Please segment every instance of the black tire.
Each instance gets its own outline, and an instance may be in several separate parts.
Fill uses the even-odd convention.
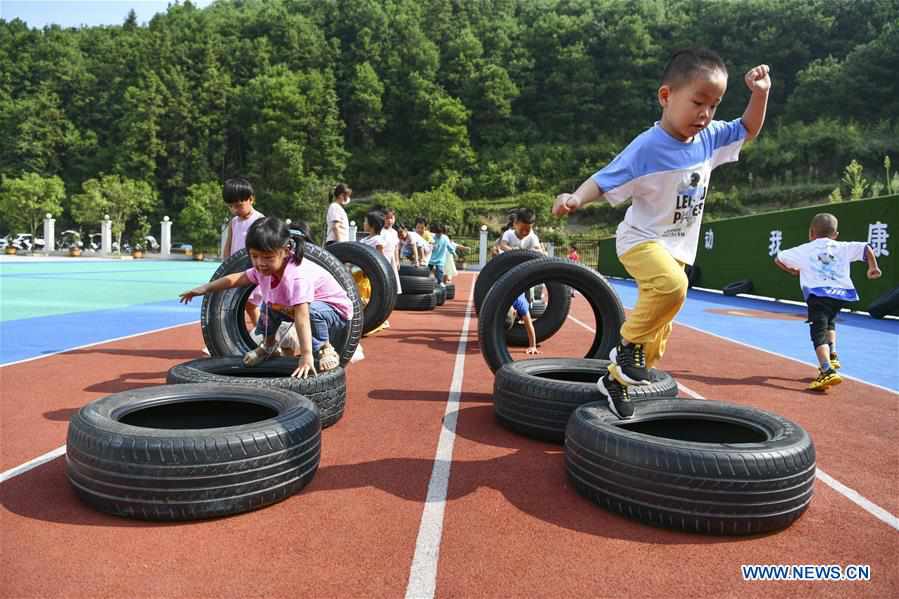
[[[257,509],[279,501],[302,489],[313,477],[319,465],[321,446],[320,420],[317,407],[302,395],[278,389],[253,389],[236,385],[190,384],[148,387],[111,395],[86,405],[70,419],[66,449],[67,475],[79,497],[98,510],[120,516],[151,520],[187,520],[222,516]],[[160,419],[167,423],[160,429]]]
[[[565,449],[568,474],[578,492],[607,509],[655,526],[715,535],[747,535],[786,528],[804,512],[812,499],[816,464],[813,440],[800,426],[781,417],[749,407],[732,405],[714,401],[661,399],[640,403],[632,420],[620,420],[602,404],[588,404],[575,410],[566,429]]]
[[[201,313],[201,325],[205,343],[212,356],[242,356],[257,346],[244,325],[244,307],[254,287],[242,287],[204,296]],[[304,248],[304,260],[308,259],[330,272],[345,290],[353,306],[353,315],[348,324],[347,334],[341,340],[330,340],[340,356],[340,366],[345,366],[353,356],[362,334],[364,313],[356,285],[348,269],[330,252],[307,242]],[[209,280],[250,269],[251,264],[247,251],[243,249],[226,259]]]
[[[270,359],[254,367],[245,367],[239,357],[219,357],[194,360],[177,365],[169,370],[166,379],[168,384],[205,383],[236,384],[262,389],[273,388],[283,389],[303,395],[318,407],[322,428],[326,428],[336,423],[344,415],[346,400],[346,381],[345,370],[341,367],[303,379],[291,377],[298,364],[298,359],[285,357]]]
[[[425,277],[400,275],[400,285],[404,294],[419,294],[432,293],[436,286],[436,279],[432,276]]]
[[[419,311],[425,311],[434,310],[436,303],[436,295],[432,292],[425,294],[401,294],[397,299],[396,306],[396,310]]]
[[[692,288],[696,285],[701,285],[702,274],[701,269],[698,265],[689,265],[689,264],[684,267],[688,282],[688,288]]]
[[[430,270],[426,267],[407,265],[400,265],[399,270],[400,276],[419,277],[427,277],[432,278]]]
[[[881,295],[869,305],[868,311],[871,317],[879,319],[883,318],[887,315],[899,316],[899,286]]]
[[[722,290],[725,296],[736,296],[737,294],[750,293],[754,290],[754,286],[751,280],[741,280],[728,284]]]
[[[540,303],[537,307],[538,314],[532,313],[532,318],[539,319],[535,321],[536,339],[538,343],[552,337],[564,324],[570,309],[571,296],[570,289],[556,282],[550,282],[546,285],[535,285],[534,299],[539,299]],[[490,260],[478,276],[475,283],[475,310],[479,313],[480,306],[493,284],[511,269],[520,264],[532,260],[545,258],[543,254],[529,250],[514,250],[499,255]],[[506,334],[506,342],[513,347],[527,347],[528,343],[527,333],[523,325],[516,322]],[[545,296],[544,292],[549,295],[549,302]]]
[[[571,415],[578,406],[593,402],[606,401],[596,386],[596,381],[608,372],[609,361],[592,359],[540,358],[506,363],[496,373],[493,395],[495,414],[499,422],[511,430],[532,438],[560,443],[564,441],[566,426]],[[650,368],[652,384],[629,387],[630,396],[637,401],[661,398],[675,398],[678,393],[678,385],[668,372]]]
[[[478,323],[480,347],[483,357],[494,373],[504,364],[513,361],[508,349],[506,337],[505,316],[514,299],[525,290],[540,282],[547,281],[550,295],[546,314],[534,323],[536,330],[543,321],[549,320],[553,304],[554,288],[559,287],[565,298],[570,302],[570,287],[579,291],[590,304],[595,317],[596,327],[593,343],[583,357],[589,358],[608,359],[609,353],[620,341],[620,328],[624,320],[624,309],[615,291],[599,273],[576,262],[551,258],[542,258],[525,262],[509,271],[494,284],[484,301]]]
[[[392,266],[383,254],[370,246],[356,242],[339,242],[328,245],[326,249],[336,257],[340,262],[354,266],[360,269],[369,280],[371,287],[371,299],[364,305],[363,314],[363,335],[375,329],[388,319],[395,306],[396,299],[398,292],[397,279]]]
[[[451,300],[455,298],[455,285],[452,283],[447,283],[445,287],[446,297],[447,300]]]
[[[435,301],[435,306],[440,306],[444,304],[446,300],[446,293],[444,288],[437,286],[434,291]]]
[[[530,260],[545,258],[543,254],[530,250],[514,250],[502,253],[490,259],[478,274],[476,279],[473,298],[475,313],[479,314],[482,303],[493,284],[504,274],[516,266]]]

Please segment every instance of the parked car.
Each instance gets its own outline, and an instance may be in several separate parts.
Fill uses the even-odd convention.
[[[75,230],[65,230],[60,233],[57,245],[57,248],[61,250],[66,250],[77,245],[78,248],[83,248],[84,244],[80,239],[80,233]]]
[[[102,233],[91,233],[88,238],[88,248],[94,251],[100,251],[102,248]],[[119,243],[113,240],[111,243],[111,252],[119,252]]]
[[[24,233],[18,233],[9,243],[20,250],[26,251],[30,251],[34,249],[43,249],[45,245],[45,241],[41,238],[33,238],[32,234]]]
[[[177,243],[173,243],[171,247],[171,253],[192,254],[193,249],[192,244],[179,242]]]

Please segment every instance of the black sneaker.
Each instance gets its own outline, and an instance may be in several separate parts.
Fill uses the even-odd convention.
[[[627,386],[623,385],[613,378],[609,373],[597,380],[597,389],[606,397],[610,409],[618,418],[623,419],[631,418],[634,414],[634,406],[627,392]]]
[[[624,345],[620,344],[610,352],[610,359],[612,363],[609,367],[610,374],[621,383],[627,385],[647,385],[651,383],[650,371],[646,367],[644,348],[642,344],[634,344]]]

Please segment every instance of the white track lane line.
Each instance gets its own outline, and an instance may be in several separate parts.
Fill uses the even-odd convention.
[[[76,347],[66,349],[61,351],[3,364],[0,364],[0,368],[53,356],[72,351],[140,336],[159,332],[183,326],[193,325],[197,324],[199,320],[176,325],[170,326],[130,335],[96,342]],[[63,445],[30,461],[0,473],[0,483],[24,473],[32,469],[57,458],[65,454],[66,445]]]
[[[103,340],[46,354],[11,362],[0,364],[0,368],[14,365],[50,357],[57,355],[98,345],[115,342],[144,335],[151,334],[184,326],[195,325],[201,321],[196,320],[179,324],[133,334],[115,338]]]
[[[0,483],[15,477],[24,473],[43,464],[53,460],[65,454],[66,446],[64,445],[30,461],[0,473]]]
[[[405,597],[409,599],[429,599],[435,596],[437,571],[448,487],[450,475],[459,403],[464,377],[464,367],[474,288],[472,283],[470,291],[455,360],[454,370],[435,457],[412,562]]]
[[[817,478],[845,497],[894,529],[899,531],[899,518],[884,509],[832,477],[817,467],[816,473]],[[678,382],[678,387],[694,399],[705,400],[706,398]],[[595,334],[595,330],[584,323],[573,317],[569,316],[571,320]],[[761,349],[745,344],[740,344],[755,349]],[[727,341],[733,340],[713,335]],[[694,327],[688,327],[704,332]],[[773,352],[767,352],[776,355],[780,355]]]

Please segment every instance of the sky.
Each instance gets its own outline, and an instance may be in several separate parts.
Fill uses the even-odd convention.
[[[7,21],[19,18],[32,27],[42,28],[47,25],[55,24],[65,27],[77,27],[83,25],[122,25],[130,9],[134,9],[139,23],[146,24],[157,12],[166,12],[167,6],[175,0],[0,0],[0,18]],[[212,3],[212,0],[191,0],[196,7],[204,7]]]

